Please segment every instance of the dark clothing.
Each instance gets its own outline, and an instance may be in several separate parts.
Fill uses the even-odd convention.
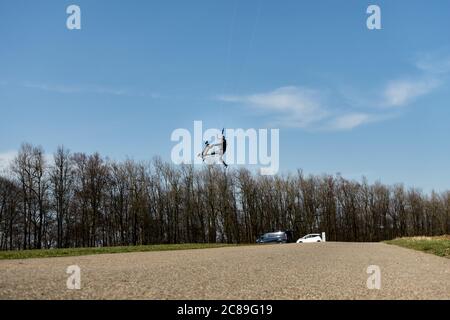
[[[226,141],[225,137],[223,137],[222,148],[222,153],[225,154],[227,145],[227,141]]]

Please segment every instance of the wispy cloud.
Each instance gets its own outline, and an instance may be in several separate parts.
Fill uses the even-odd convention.
[[[413,63],[417,71],[419,71],[420,75],[413,77],[404,77],[391,81],[386,85],[383,93],[384,95],[384,106],[391,107],[399,107],[407,105],[413,102],[420,97],[430,94],[441,86],[448,80],[446,76],[450,73],[450,52],[440,52],[424,53],[417,55]]]
[[[419,97],[426,95],[430,93],[439,86],[440,82],[436,79],[432,78],[426,79],[407,79],[397,80],[389,82],[384,91],[385,105],[389,107],[399,107],[404,106],[410,103]]]
[[[278,120],[286,124],[290,123],[298,127],[307,127],[313,123],[324,119],[328,114],[323,104],[320,92],[318,91],[303,87],[288,86],[282,87],[266,93],[259,93],[248,95],[239,96],[235,95],[228,95],[220,96],[219,99],[227,102],[242,103],[258,109],[277,114]]]
[[[417,68],[429,74],[440,75],[450,73],[450,52],[437,52],[439,53],[433,52],[435,53],[423,53],[418,55],[414,63]]]
[[[226,95],[218,97],[222,101],[237,103],[241,103],[260,110],[265,111],[271,114],[275,114],[278,125],[286,127],[294,127],[312,130],[349,130],[368,123],[377,121],[380,117],[368,113],[358,112],[332,107],[333,103],[329,101],[328,93],[319,90],[303,87],[288,86],[276,89],[266,93],[259,93],[239,96],[235,95]]]
[[[378,91],[372,90],[368,93],[357,92],[353,88],[349,97],[348,90],[322,90],[300,86],[286,86],[267,92],[239,95],[222,95],[218,97],[219,100],[232,103],[239,103],[268,113],[276,117],[279,126],[294,127],[312,130],[350,130],[371,123],[383,121],[397,117],[399,114],[395,109],[409,105],[420,97],[430,94],[447,81],[443,76],[450,72],[450,57],[444,57],[439,60],[434,60],[427,56],[423,56],[414,63],[415,71],[419,71],[420,75],[413,77],[401,77],[388,81]]]
[[[18,151],[16,150],[8,150],[10,151],[0,152],[0,173],[8,168],[11,164],[13,160],[17,157]],[[45,161],[47,165],[50,165],[53,161],[54,157],[53,154],[47,153],[45,153],[44,156]]]
[[[7,169],[12,160],[16,157],[17,153],[17,151],[5,151],[7,152],[0,153],[0,174],[3,170]]]
[[[26,82],[22,84],[25,88],[36,89],[44,91],[60,93],[61,94],[74,94],[78,93],[93,94],[100,94],[122,96],[147,97],[156,98],[160,96],[155,93],[151,93],[133,90],[131,89],[117,88],[95,85],[70,85],[54,84],[36,83]]]
[[[329,128],[339,130],[349,130],[372,121],[373,120],[371,115],[370,114],[358,113],[349,113],[351,114],[347,114],[340,116],[338,116],[330,121],[329,124]]]

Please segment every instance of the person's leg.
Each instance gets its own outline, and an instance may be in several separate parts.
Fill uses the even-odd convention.
[[[222,163],[225,167],[226,169],[228,167],[228,163],[227,165],[226,162],[221,158],[220,158]]]
[[[204,149],[201,154],[202,160],[204,161],[205,156],[209,155],[208,154],[208,153],[212,147],[212,145],[208,144]]]
[[[210,151],[214,146],[215,145],[208,145],[205,149],[203,153],[204,153],[205,156],[208,155],[208,154]]]
[[[222,163],[225,167],[226,169],[228,166],[224,160],[223,157],[224,156],[223,152],[221,152],[220,159]]]

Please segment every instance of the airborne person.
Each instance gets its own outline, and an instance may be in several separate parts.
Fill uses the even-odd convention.
[[[223,165],[224,165],[226,169],[228,166],[225,162],[223,158],[224,155],[226,151],[227,146],[227,142],[225,137],[224,134],[224,129],[222,129],[222,133],[218,137],[218,142],[213,144],[211,144],[207,141],[205,142],[205,146],[202,152],[202,153],[198,155],[201,156],[202,160],[205,161],[205,158],[219,156],[219,158]]]

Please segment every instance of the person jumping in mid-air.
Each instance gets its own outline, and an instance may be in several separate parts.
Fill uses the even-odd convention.
[[[221,157],[219,158],[222,163],[225,167],[229,167],[228,166],[223,159],[223,157],[226,151],[227,146],[227,142],[225,137],[224,134],[224,128],[221,135],[218,138],[218,142],[214,144],[210,144],[207,140],[205,143],[205,146],[202,152],[202,153],[198,155],[201,156],[203,161],[205,161],[205,158],[211,156],[217,156]]]

